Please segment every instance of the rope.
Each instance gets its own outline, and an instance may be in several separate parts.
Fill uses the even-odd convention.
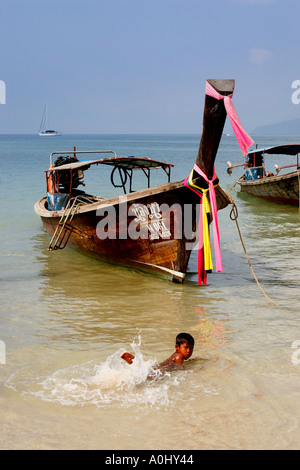
[[[229,190],[231,191],[235,186],[240,178],[240,175],[235,181],[233,185],[231,186]]]
[[[238,211],[236,205],[233,200],[233,198],[232,197],[230,203],[232,204],[232,208],[230,214],[230,219],[235,221],[241,242],[247,259],[248,263],[253,275],[255,280],[263,294],[268,300],[270,302],[274,305],[277,306],[277,304],[270,299],[264,291],[261,286],[255,274],[253,269],[248,255],[243,241],[240,229],[238,223],[237,219],[238,217]]]

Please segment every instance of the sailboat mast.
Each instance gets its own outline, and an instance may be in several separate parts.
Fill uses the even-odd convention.
[[[46,107],[45,107],[43,112],[42,119],[40,124],[39,133],[41,133],[45,128],[45,117]]]
[[[45,112],[45,130],[49,129],[48,128],[48,106],[46,103]]]

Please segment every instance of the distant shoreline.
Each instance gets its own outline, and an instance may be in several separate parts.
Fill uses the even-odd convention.
[[[252,130],[251,135],[261,135],[280,136],[278,135],[285,136],[300,136],[300,119],[292,119],[294,120],[284,121],[273,124],[260,126]]]

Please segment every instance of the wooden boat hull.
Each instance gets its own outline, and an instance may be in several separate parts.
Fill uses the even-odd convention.
[[[253,196],[259,197],[269,201],[273,202],[298,206],[299,202],[300,169],[298,170],[285,174],[267,177],[261,179],[245,181],[243,176],[238,181],[242,192],[245,192]]]
[[[175,282],[182,283],[184,280],[191,251],[195,243],[195,233],[197,229],[196,213],[199,202],[199,197],[184,186],[182,181],[164,185],[130,194],[125,196],[102,200],[80,207],[72,220],[67,242],[68,246],[105,261],[120,265],[133,267],[140,270],[153,271]],[[40,216],[45,229],[52,237],[64,211],[48,211],[47,206],[47,198],[41,198],[35,205],[35,212]],[[226,207],[229,201],[226,193],[219,186],[216,190],[218,209]],[[105,239],[102,229],[105,225],[108,231]],[[147,208],[157,210],[145,215]],[[143,217],[136,217],[140,210]]]

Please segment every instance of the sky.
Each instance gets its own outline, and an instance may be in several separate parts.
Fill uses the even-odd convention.
[[[0,134],[18,133],[31,134],[38,133],[45,104],[48,104],[49,127],[65,134],[187,133],[194,134],[201,132],[206,78],[232,78],[236,80],[233,101],[245,129],[249,132],[259,126],[300,118],[300,105],[292,102],[293,82],[300,81],[299,0],[53,0],[0,0]]]

